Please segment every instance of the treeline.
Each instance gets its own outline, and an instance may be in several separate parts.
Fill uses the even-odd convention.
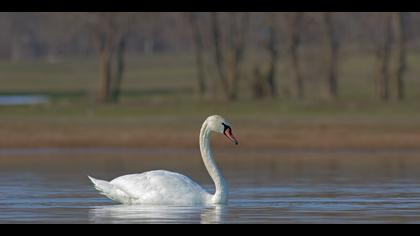
[[[375,13],[295,12],[280,13],[218,12],[192,13],[161,13],[157,12],[129,13],[106,12],[100,13],[20,13],[2,12],[0,16],[0,27],[2,34],[0,41],[0,59],[14,61],[30,59],[42,59],[53,63],[62,57],[82,55],[97,55],[100,63],[100,77],[96,97],[97,103],[107,103],[118,102],[125,69],[125,56],[128,52],[136,54],[170,51],[177,52],[190,52],[194,55],[197,72],[196,92],[198,96],[203,97],[210,92],[209,84],[217,82],[218,91],[223,94],[226,100],[237,100],[240,96],[240,85],[251,68],[252,86],[253,96],[257,99],[267,97],[276,98],[279,94],[279,64],[285,64],[290,71],[290,90],[293,97],[302,101],[306,96],[306,82],[304,58],[307,50],[316,50],[319,58],[324,64],[321,76],[327,88],[326,93],[331,100],[340,97],[340,64],[342,60],[344,48],[354,48],[374,55],[376,61],[374,81],[378,98],[385,101],[391,99],[391,94],[395,94],[397,100],[405,99],[405,76],[407,68],[407,52],[409,48],[416,48],[420,34],[417,25],[420,21],[420,13],[385,12]],[[264,62],[248,63],[256,50],[265,57]],[[215,72],[210,75],[208,67]]]

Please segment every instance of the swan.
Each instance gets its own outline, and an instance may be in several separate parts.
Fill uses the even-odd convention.
[[[221,173],[214,160],[210,144],[210,137],[212,132],[224,134],[230,141],[237,145],[238,141],[233,134],[231,126],[225,119],[218,115],[212,115],[205,120],[200,130],[199,141],[200,150],[204,164],[215,185],[215,193],[211,194],[188,177],[181,174],[163,170],[155,170],[137,174],[124,175],[116,178],[109,182],[88,176],[93,183],[95,188],[102,194],[117,202],[128,205],[192,205],[201,205],[226,204],[228,197],[228,187]]]

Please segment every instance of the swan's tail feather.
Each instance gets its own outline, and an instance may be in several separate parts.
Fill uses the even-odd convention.
[[[122,203],[129,203],[130,199],[128,195],[123,191],[119,188],[107,181],[96,179],[92,177],[88,176],[88,177],[94,185],[95,189],[96,189],[102,194],[115,201]]]
[[[106,181],[93,178],[93,177],[88,176],[88,177],[94,185],[95,189],[96,189],[102,193],[106,195],[107,194],[111,193],[113,188],[113,185]]]

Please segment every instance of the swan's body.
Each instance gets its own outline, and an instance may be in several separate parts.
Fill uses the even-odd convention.
[[[105,195],[114,200],[124,204],[164,204],[187,205],[201,205],[211,201],[212,195],[196,183],[189,178],[181,174],[163,170],[156,170],[139,174],[125,175],[117,178],[109,182],[102,182],[91,178],[92,182],[95,183],[95,187]]]
[[[201,128],[199,140],[200,144],[200,149],[204,163],[215,184],[216,192],[212,195],[199,185],[186,176],[173,172],[162,170],[151,171],[138,174],[125,175],[117,178],[109,182],[89,177],[94,184],[96,189],[106,196],[115,201],[125,204],[186,205],[194,205],[223,204],[227,202],[228,194],[228,188],[222,176],[213,159],[209,141],[210,137],[211,131],[222,133],[237,144],[237,142],[232,133],[229,124],[221,117],[216,115],[208,117]]]

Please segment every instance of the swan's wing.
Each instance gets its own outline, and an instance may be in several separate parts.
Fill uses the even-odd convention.
[[[162,204],[195,204],[207,202],[210,195],[199,185],[186,176],[168,171],[159,170],[155,171],[151,171],[139,174],[125,175],[112,180],[110,183],[121,189],[131,197],[133,203]]]
[[[92,177],[88,176],[88,177],[94,185],[95,188],[102,194],[115,201],[117,201],[121,203],[126,203],[126,204],[130,203],[130,196],[125,192],[121,189],[107,181],[96,179]]]

